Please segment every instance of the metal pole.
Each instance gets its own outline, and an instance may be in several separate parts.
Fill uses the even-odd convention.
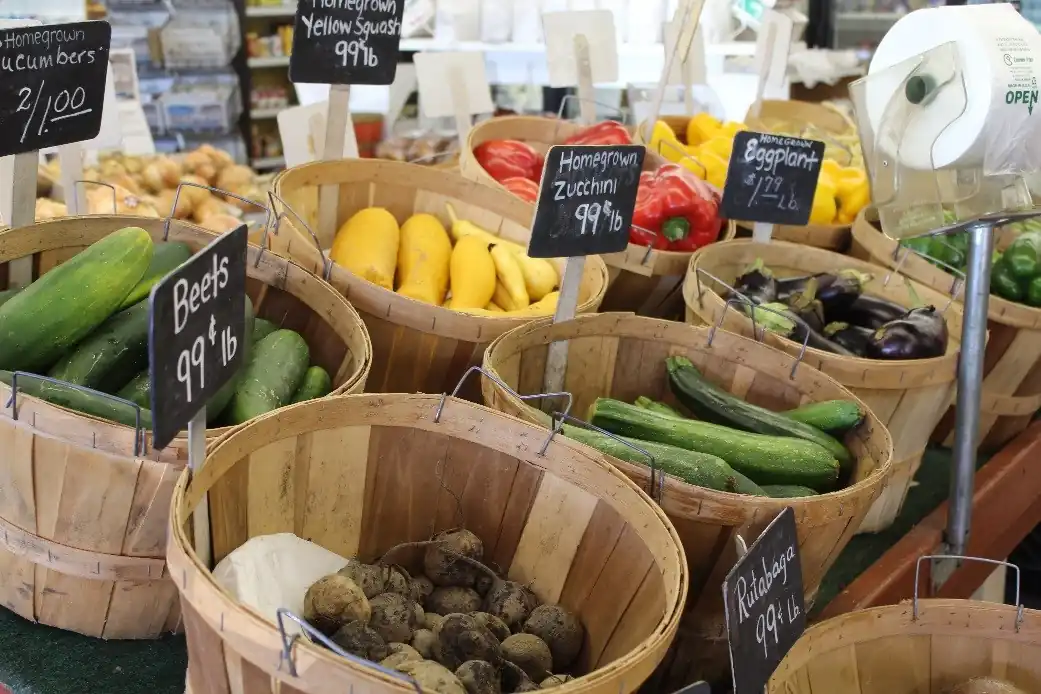
[[[969,536],[979,431],[979,422],[992,257],[993,227],[990,223],[980,223],[969,228],[970,237],[964,306],[963,325],[958,373],[956,425],[953,452],[953,468],[950,485],[950,501],[946,541],[948,554],[964,556]]]

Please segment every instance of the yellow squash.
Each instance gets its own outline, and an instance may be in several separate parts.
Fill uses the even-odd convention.
[[[556,268],[549,260],[542,258],[530,258],[522,251],[514,251],[522,274],[527,294],[530,301],[538,301],[555,288],[559,280]]]
[[[545,296],[539,301],[532,304],[525,309],[519,312],[526,315],[551,315],[555,313],[559,297],[559,291],[553,291]]]
[[[516,307],[526,308],[530,303],[523,275],[516,255],[503,246],[496,245],[491,248],[490,253],[496,268],[496,274],[499,282],[506,290],[510,296],[512,305]]]
[[[450,260],[452,253],[452,245],[444,225],[431,214],[417,214],[410,217],[401,227],[397,269],[399,285],[397,291],[401,295],[435,305],[442,305],[448,288]]]
[[[515,251],[524,252],[524,247],[519,244],[503,239],[483,229],[477,225],[467,220],[462,220],[458,218],[453,206],[449,203],[445,203],[451,222],[451,236],[453,241],[458,242],[463,236],[475,236],[490,244],[502,245]]]
[[[330,259],[356,275],[392,291],[400,239],[400,229],[394,216],[386,209],[369,207],[357,212],[341,226],[336,235],[330,253]]]
[[[484,309],[491,312],[496,312],[501,313],[505,311],[500,307],[492,300]]]
[[[513,304],[513,298],[508,290],[499,282],[497,282],[492,297],[492,303],[496,304],[501,307],[506,312],[513,312],[527,308],[527,304],[520,306]]]
[[[483,309],[492,299],[496,285],[496,269],[486,242],[474,236],[464,236],[457,241],[451,255],[450,264],[451,297],[447,307],[458,310]]]

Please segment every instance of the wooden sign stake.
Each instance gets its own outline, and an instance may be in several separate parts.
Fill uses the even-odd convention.
[[[69,215],[89,214],[86,198],[86,190],[83,185],[76,183],[83,179],[83,159],[84,149],[82,143],[73,143],[59,148],[58,153],[61,172],[61,181],[63,196]]]
[[[212,559],[210,536],[208,493],[203,496],[193,514],[194,545],[196,553],[205,566],[210,567]],[[189,458],[188,463],[193,475],[198,473],[204,463],[206,455],[206,443],[205,439],[206,425],[206,407],[204,406],[190,421],[188,425],[188,438]]]
[[[469,131],[472,126],[472,118],[469,107],[464,76],[462,70],[458,67],[452,67],[449,76],[449,86],[455,114],[454,114],[460,151],[465,151]]]
[[[705,0],[686,0],[677,8],[673,23],[680,21],[680,27],[672,51],[667,54],[665,63],[646,123],[649,131],[645,133],[642,126],[637,128],[636,138],[642,142],[649,143],[653,135],[653,128],[659,117],[666,92],[677,56],[681,56],[682,65],[686,70],[684,77],[685,102],[690,110],[688,116],[693,109],[693,97],[690,90],[689,79],[690,70],[687,58],[697,29]]]
[[[321,151],[323,160],[330,161],[342,159],[344,155],[345,132],[347,126],[350,97],[350,85],[333,84],[330,88],[324,140]],[[330,239],[336,232],[336,227],[339,193],[339,186],[336,184],[322,185],[319,191],[319,236],[324,239],[326,233]]]
[[[759,68],[756,98],[752,108],[753,117],[758,118],[761,111],[762,102],[773,62],[772,58],[776,39],[776,25],[772,22],[768,22],[765,27],[767,34],[764,43],[764,51]],[[753,241],[761,243],[768,243],[772,237],[774,225],[756,221],[753,225]]]
[[[39,150],[34,150],[13,155],[10,206],[4,215],[11,228],[32,225],[35,220],[35,210],[37,175],[39,164]],[[9,266],[9,287],[15,288],[28,286],[32,281],[33,258],[31,256],[10,261]]]

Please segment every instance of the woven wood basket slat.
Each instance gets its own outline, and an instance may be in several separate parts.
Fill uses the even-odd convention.
[[[865,402],[891,432],[894,448],[894,478],[861,528],[861,532],[874,532],[888,527],[897,516],[929,439],[929,435],[946,410],[953,396],[961,325],[960,306],[950,304],[945,313],[950,337],[947,354],[941,358],[909,361],[882,361],[846,357],[810,348],[804,360],[837,380]],[[753,325],[744,314],[732,306],[728,309],[719,292],[726,291],[697,272],[700,268],[729,284],[758,258],[780,278],[850,268],[870,274],[873,278],[865,287],[865,292],[907,306],[912,305],[908,284],[912,284],[923,302],[941,307],[949,304],[946,297],[930,288],[889,272],[885,268],[824,250],[775,241],[763,245],[749,240],[736,240],[704,249],[694,255],[684,286],[688,323],[714,325],[723,317],[723,328],[745,335],[752,335]],[[802,345],[768,332],[766,343],[797,355]]]
[[[282,639],[274,623],[236,603],[216,582],[192,550],[191,511],[205,492],[210,496],[214,562],[259,533],[294,532],[340,554],[372,561],[399,542],[425,540],[437,531],[463,525],[483,539],[486,562],[497,564],[510,579],[528,584],[543,601],[557,601],[578,614],[588,634],[578,661],[580,672],[596,671],[558,688],[562,694],[615,694],[634,691],[662,659],[675,634],[688,587],[686,565],[676,532],[660,509],[598,452],[556,436],[542,452],[547,430],[456,398],[448,398],[438,419],[440,395],[379,394],[334,397],[295,406],[254,420],[212,447],[204,467],[189,484],[187,473],[179,480],[171,510],[172,532],[167,556],[182,599],[188,640],[190,685],[195,694],[267,691],[337,694],[351,690],[378,693],[415,691],[405,682],[355,664],[300,639],[293,648],[294,677],[281,657]],[[274,504],[270,492],[289,479],[293,489]]]
[[[791,376],[796,359],[768,346],[731,333],[717,331],[709,345],[709,329],[619,313],[586,316],[554,325],[542,320],[504,334],[491,345],[485,354],[485,370],[521,394],[538,393],[548,345],[555,340],[569,340],[569,356],[564,388],[573,396],[572,412],[582,417],[597,397],[606,396],[630,402],[641,395],[675,403],[666,381],[664,358],[680,353],[693,361],[710,380],[759,405],[780,411],[813,401],[857,398],[833,379],[802,363]],[[745,496],[690,486],[670,477],[664,484],[661,503],[683,542],[691,578],[691,589],[675,650],[656,677],[650,691],[674,691],[696,679],[719,677],[728,666],[720,582],[736,560],[733,537],[738,531],[750,543],[786,505],[795,507],[806,596],[811,603],[823,576],[859,526],[883,488],[891,470],[892,443],[887,429],[869,412],[865,423],[845,441],[855,456],[855,483],[836,492],[808,498],[783,500]],[[547,415],[485,378],[482,386],[486,402],[497,409],[534,422],[547,422]],[[612,458],[613,464],[645,488],[650,484],[648,468]]]
[[[92,636],[107,638],[153,638],[180,627],[180,614],[176,593],[166,574],[164,555],[169,504],[176,478],[187,460],[187,440],[184,434],[162,451],[152,450],[150,432],[142,455],[134,455],[134,429],[84,415],[20,393],[11,407],[11,388],[0,384],[0,451],[0,526],[4,531],[0,548],[0,602],[27,619]],[[312,360],[326,368],[335,379],[336,393],[362,390],[371,360],[371,347],[360,318],[334,289],[289,261],[250,246],[247,264],[247,287],[259,315],[301,331],[312,347]],[[115,216],[91,216],[53,220],[0,232],[0,263],[32,256],[35,278],[109,233],[126,226],[142,226],[156,241],[163,239],[163,220]],[[170,225],[170,241],[184,241],[197,251],[217,238],[213,233],[177,220]],[[214,440],[231,428],[207,430],[207,439]]]

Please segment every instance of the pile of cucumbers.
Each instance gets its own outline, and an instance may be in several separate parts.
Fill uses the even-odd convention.
[[[17,390],[61,406],[121,424],[151,428],[151,394],[148,357],[149,297],[152,287],[194,254],[188,245],[178,242],[154,243],[146,230],[129,226],[108,235],[34,281],[28,287],[0,292],[0,381],[12,385],[14,371],[45,376],[47,380],[27,375],[18,376]],[[252,302],[246,297],[246,333],[243,367],[207,404],[207,422],[212,425],[235,425],[284,405],[326,395],[331,391],[331,377],[322,367],[310,365],[309,347],[301,335],[254,316]],[[118,396],[118,400],[98,394]]]
[[[640,397],[632,404],[608,398],[598,398],[591,409],[588,420],[591,425],[622,438],[623,442],[594,430],[565,424],[565,435],[618,458],[635,464],[650,465],[648,457],[623,441],[651,454],[655,468],[695,486],[742,494],[782,498],[805,497],[835,490],[852,469],[852,456],[840,439],[861,424],[865,415],[856,402],[841,400],[813,403],[780,414],[749,403],[715,386],[685,357],[675,356],[665,359],[670,389],[680,404],[698,419],[689,418],[667,404]]]

